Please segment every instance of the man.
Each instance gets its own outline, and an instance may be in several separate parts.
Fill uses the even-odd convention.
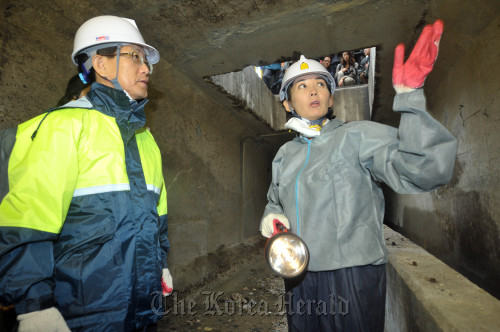
[[[277,80],[278,80],[280,74],[281,64],[279,63],[273,63],[263,67],[263,74],[262,78],[269,90],[273,91],[275,85]]]
[[[327,56],[325,56],[320,62],[330,74],[334,75],[335,69],[336,68],[332,68],[331,63],[331,57]],[[332,72],[333,69],[333,74]]]
[[[15,305],[20,331],[114,331],[154,330],[159,317],[153,313],[152,306],[160,306],[157,294],[167,295],[172,292],[172,282],[166,259],[168,250],[166,193],[162,172],[161,154],[151,134],[143,127],[145,123],[144,106],[147,102],[149,80],[154,64],[160,60],[158,51],[146,43],[133,20],[114,16],[99,16],[85,22],[76,33],[72,61],[78,65],[83,83],[93,83],[87,96],[41,115],[18,126],[15,144],[9,157],[8,172],[8,192],[0,200],[0,306]]]
[[[329,67],[331,63],[331,58],[329,56],[325,56],[321,61],[320,59],[320,63],[328,70]]]
[[[361,84],[367,84],[368,82],[369,71],[370,55],[370,48],[365,48],[364,50],[365,58],[362,59],[360,65],[360,70],[359,79]]]

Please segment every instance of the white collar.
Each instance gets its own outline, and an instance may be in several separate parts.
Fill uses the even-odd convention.
[[[311,138],[319,136],[321,133],[321,131],[314,129],[309,127],[309,121],[304,119],[300,119],[295,117],[292,117],[285,125],[285,127],[289,129],[293,130],[299,133],[303,136],[307,138]],[[324,125],[329,122],[328,118],[323,125]]]

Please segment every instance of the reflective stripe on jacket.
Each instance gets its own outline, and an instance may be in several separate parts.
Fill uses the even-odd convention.
[[[18,126],[16,141],[8,165],[9,191],[0,204],[0,304],[14,303],[18,314],[57,305],[71,329],[123,331],[138,328],[157,321],[159,317],[152,312],[151,303],[156,294],[161,293],[161,269],[167,267],[166,256],[168,251],[166,191],[162,174],[161,154],[151,134],[144,127],[145,119],[143,107],[147,101],[131,104],[123,92],[94,83],[88,95],[88,102],[70,103],[63,108],[35,118]],[[36,136],[31,138],[37,127]]]
[[[394,103],[394,111],[402,113],[399,129],[369,121],[362,121],[347,123],[335,119],[327,123],[321,131],[321,135],[312,139],[298,137],[281,147],[273,161],[272,181],[268,194],[268,202],[263,217],[271,213],[285,214],[291,224],[291,231],[298,234],[306,243],[310,252],[309,271],[325,271],[348,267],[384,263],[387,259],[383,231],[384,199],[380,183],[384,182],[398,193],[419,193],[433,190],[451,180],[457,149],[457,139],[443,126],[426,112],[424,92],[420,89],[413,92],[396,95]]]

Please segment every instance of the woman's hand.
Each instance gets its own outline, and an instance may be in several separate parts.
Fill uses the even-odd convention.
[[[414,48],[407,61],[404,64],[404,44],[400,44],[396,47],[395,52],[393,72],[393,85],[397,93],[408,92],[418,88],[422,87],[427,76],[432,70],[438,54],[439,44],[443,29],[443,22],[439,19],[432,25],[427,25],[423,30]]]

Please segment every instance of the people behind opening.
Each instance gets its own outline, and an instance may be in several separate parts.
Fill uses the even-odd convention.
[[[370,48],[366,48],[365,47],[364,52],[365,57],[361,61],[359,71],[359,80],[361,84],[365,84],[368,83],[369,72],[370,56]]]
[[[273,87],[279,78],[280,73],[281,69],[281,64],[279,63],[274,63],[265,66],[261,68],[263,68],[263,72],[262,79],[270,91]]]
[[[351,86],[358,84],[366,84],[368,77],[370,48],[363,49],[365,50],[349,51],[315,58],[315,60],[322,64],[329,73],[333,76],[336,83],[339,87]],[[262,67],[263,72],[262,79],[266,85],[273,94],[278,94],[285,71],[292,63],[287,61],[280,63],[275,63]],[[360,62],[355,60],[359,58]],[[362,61],[362,65],[358,64]]]
[[[357,69],[358,65],[354,57],[354,53],[351,51],[347,51],[342,53],[342,58],[341,63],[337,66],[335,74],[335,79],[339,87],[356,85],[358,83],[357,80],[358,73]]]
[[[328,71],[334,78],[338,86],[341,87],[349,86],[359,84],[367,84],[368,82],[370,58],[370,48],[366,48],[355,51],[346,51],[344,52],[317,58],[317,59]],[[354,73],[356,70],[356,76]]]
[[[290,63],[289,61],[285,61],[280,64],[281,66],[278,79],[276,81],[271,87],[270,89],[272,93],[276,95],[280,93],[279,92],[282,82],[282,80],[286,71],[290,65]]]
[[[335,68],[333,64],[332,63],[332,58],[329,56],[325,56],[319,61],[332,76],[335,74]]]

